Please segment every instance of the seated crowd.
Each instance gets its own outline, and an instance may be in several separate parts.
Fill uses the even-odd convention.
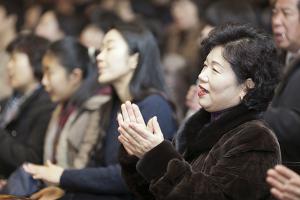
[[[156,0],[146,1],[130,0],[50,1],[0,0],[0,59],[0,199],[73,200],[139,200],[211,199],[220,200],[232,199],[239,200],[300,200],[300,95],[298,91],[300,80],[300,0],[243,1],[231,0]]]

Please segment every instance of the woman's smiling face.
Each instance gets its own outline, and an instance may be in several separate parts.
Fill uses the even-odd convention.
[[[221,46],[217,46],[211,50],[206,59],[204,63],[204,67],[198,77],[199,81],[199,89],[198,93],[199,99],[199,103],[206,111],[210,112],[214,112],[219,111],[238,105],[241,101],[241,97],[245,96],[243,95],[244,84],[239,84],[236,76],[230,64],[225,60],[223,56],[223,52],[224,48]]]
[[[127,43],[123,37],[120,32],[115,29],[111,29],[104,37],[102,43],[100,52],[97,57],[97,61],[99,73],[98,81],[101,83],[106,83],[113,84],[113,83],[129,73],[133,73],[136,66],[131,66],[130,58],[133,57],[129,53],[129,48]]]

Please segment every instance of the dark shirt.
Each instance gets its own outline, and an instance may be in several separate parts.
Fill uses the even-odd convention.
[[[292,169],[299,173],[300,173],[300,94],[299,90],[300,86],[300,59],[294,61],[287,71],[277,89],[271,105],[270,105],[265,113],[264,117],[266,121],[269,125],[274,131],[279,141],[282,155],[282,159],[283,163]]]

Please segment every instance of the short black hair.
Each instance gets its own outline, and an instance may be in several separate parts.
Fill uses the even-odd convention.
[[[55,42],[51,43],[47,51],[47,55],[49,54],[55,56],[55,57],[61,65],[66,71],[67,73],[71,73],[74,69],[79,68],[82,72],[82,81],[81,85],[69,101],[70,104],[77,106],[81,106],[86,100],[92,96],[99,87],[99,84],[97,80],[98,76],[97,69],[95,64],[92,60],[88,53],[88,49],[84,46],[74,37],[69,36]]]
[[[217,46],[221,46],[224,48],[223,55],[224,59],[229,62],[236,76],[239,83],[243,83],[246,79],[250,78],[254,81],[255,85],[254,89],[249,89],[242,102],[250,109],[253,109],[262,111],[266,109],[274,94],[275,88],[279,80],[279,60],[276,52],[276,48],[272,38],[268,35],[259,31],[251,26],[245,25],[237,25],[229,24],[218,27],[211,31],[207,39],[204,40],[201,45],[200,54],[201,63],[204,63],[205,60],[210,51]]]
[[[42,59],[46,51],[49,44],[48,40],[42,37],[32,34],[21,34],[18,36],[7,46],[6,51],[9,53],[18,52],[25,53],[28,57],[30,64],[33,69],[34,74],[35,78],[39,81],[41,81],[43,75],[42,66]]]

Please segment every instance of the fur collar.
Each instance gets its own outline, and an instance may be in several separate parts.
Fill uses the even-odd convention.
[[[210,113],[202,109],[189,118],[179,133],[177,138],[181,143],[178,150],[182,153],[185,152],[185,156],[187,160],[193,159],[194,157],[198,155],[202,152],[209,151],[225,133],[246,122],[252,120],[256,119],[261,118],[260,112],[253,110],[249,110],[245,105],[241,104],[234,107],[222,114],[218,119],[214,121],[210,122],[211,115]]]

